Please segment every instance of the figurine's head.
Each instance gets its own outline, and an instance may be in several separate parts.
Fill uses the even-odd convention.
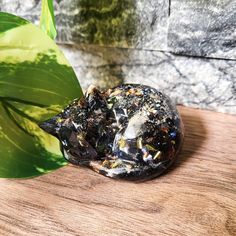
[[[83,98],[75,100],[67,107],[60,113],[54,117],[40,124],[39,126],[48,133],[58,138],[60,142],[61,146],[61,150],[67,160],[72,163],[78,165],[88,165],[91,160],[95,160],[97,157],[97,152],[90,144],[86,139],[86,135],[89,124],[89,120],[94,112],[104,106],[104,102],[102,97],[99,91],[94,87],[90,86]]]

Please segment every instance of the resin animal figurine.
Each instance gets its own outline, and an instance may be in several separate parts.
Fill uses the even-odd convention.
[[[167,96],[153,88],[148,86],[136,84],[125,84],[102,92],[94,87],[90,87],[83,98],[74,101],[59,114],[39,125],[44,130],[59,139],[61,146],[61,150],[65,158],[73,164],[77,165],[86,166],[103,175],[113,178],[121,178],[131,180],[144,180],[156,177],[168,169],[174,161],[180,149],[183,139],[183,127],[181,119],[175,107]]]

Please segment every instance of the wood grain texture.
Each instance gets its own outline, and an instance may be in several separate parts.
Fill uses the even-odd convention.
[[[166,174],[154,180],[142,183],[136,183],[112,180],[99,175],[90,170],[78,167],[68,166],[46,175],[32,179],[16,180],[0,180],[0,235],[61,235],[65,236],[74,235],[217,235],[221,236],[228,235],[236,235],[236,116],[179,107],[185,125],[186,135],[184,146],[179,158],[174,167]]]

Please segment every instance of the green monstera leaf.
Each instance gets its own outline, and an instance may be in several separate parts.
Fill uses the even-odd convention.
[[[60,150],[58,141],[53,137],[47,134],[38,127],[38,123],[43,121],[54,115],[74,99],[82,96],[82,91],[73,70],[53,40],[48,37],[44,32],[29,22],[23,19],[7,13],[0,13],[0,177],[13,178],[18,178],[35,176],[49,172],[66,164]]]

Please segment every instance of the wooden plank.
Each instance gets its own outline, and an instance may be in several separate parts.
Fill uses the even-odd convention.
[[[31,179],[17,180],[0,180],[0,235],[92,235],[220,235],[236,235],[236,116],[229,115],[187,108],[179,107],[185,125],[186,135],[184,146],[179,159],[171,170],[166,174],[154,180],[142,183],[136,183],[112,180],[99,175],[88,169],[71,166],[67,166],[47,175]]]

